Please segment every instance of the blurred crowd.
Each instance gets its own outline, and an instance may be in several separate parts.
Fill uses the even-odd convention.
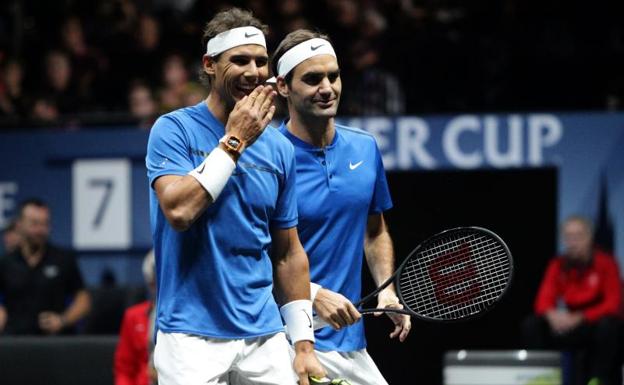
[[[197,79],[202,54],[201,36],[204,23],[218,11],[232,5],[250,9],[271,28],[268,43],[270,51],[286,33],[299,28],[318,29],[329,34],[340,56],[344,90],[340,115],[384,115],[462,112],[549,110],[617,110],[623,108],[624,86],[624,2],[613,0],[586,2],[495,0],[466,1],[448,0],[327,0],[315,1],[289,0],[204,1],[196,0],[7,0],[0,3],[0,128],[13,128],[45,125],[69,127],[131,123],[148,129],[157,114],[200,101],[206,93]]]

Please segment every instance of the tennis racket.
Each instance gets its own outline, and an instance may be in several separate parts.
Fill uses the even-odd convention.
[[[391,312],[405,314],[428,321],[441,322],[450,322],[470,319],[483,314],[491,309],[504,295],[511,284],[513,273],[513,259],[508,247],[501,238],[492,231],[479,227],[459,227],[441,232],[420,243],[400,265],[393,275],[374,291],[355,304],[361,314],[369,314],[377,312]],[[384,308],[384,309],[361,307],[372,298],[393,282],[403,309]],[[316,315],[314,321],[314,328],[319,329],[329,325]]]

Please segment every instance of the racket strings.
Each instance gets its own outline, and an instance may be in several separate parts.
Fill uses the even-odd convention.
[[[410,256],[401,273],[399,280],[400,291],[407,307],[419,314],[428,317],[440,319],[454,319],[466,317],[479,312],[499,298],[507,286],[511,270],[511,263],[505,247],[495,238],[478,233],[476,234],[464,233],[445,237],[434,241],[417,254]]]

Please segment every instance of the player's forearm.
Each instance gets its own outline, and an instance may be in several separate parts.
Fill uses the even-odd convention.
[[[296,300],[305,299],[310,299],[310,289],[309,266],[307,257],[302,248],[299,252],[295,252],[278,262],[275,267],[275,285],[276,283],[278,301],[283,304]]]
[[[367,236],[365,243],[365,253],[368,266],[377,286],[381,285],[384,282],[391,276],[394,270],[394,252],[392,240],[388,232],[385,229],[377,234]],[[394,286],[390,285],[391,289]]]

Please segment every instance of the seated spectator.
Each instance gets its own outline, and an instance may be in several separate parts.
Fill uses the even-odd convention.
[[[0,330],[7,334],[68,334],[74,331],[74,326],[90,311],[90,298],[84,287],[81,275],[73,255],[51,245],[49,241],[50,227],[50,210],[42,200],[32,199],[24,202],[20,205],[16,222],[16,228],[21,240],[18,248],[12,253],[7,255],[0,260]]]
[[[616,385],[610,377],[619,368],[619,322],[616,316],[620,307],[621,287],[618,267],[613,256],[594,248],[591,223],[582,217],[572,216],[565,221],[562,227],[562,233],[565,250],[562,255],[550,261],[535,300],[535,315],[526,320],[523,326],[527,347],[537,349],[558,349],[573,350],[582,349],[587,351],[588,367],[584,384],[599,385]]]
[[[155,293],[155,260],[153,251],[150,251],[143,260],[143,275],[151,296],[148,300],[132,306],[126,310],[123,319],[119,339],[114,358],[114,369],[115,385],[148,385],[156,382],[156,372],[152,361],[153,346],[152,342],[153,326],[153,300]]]
[[[3,243],[3,254],[11,254],[19,247],[20,239],[19,233],[17,231],[16,227],[16,223],[13,219],[4,229],[2,233]]]
[[[138,126],[143,129],[149,129],[154,122],[158,114],[158,106],[151,89],[146,83],[139,81],[135,81],[130,88],[128,98],[129,110],[132,118],[137,120]]]
[[[189,80],[189,72],[183,57],[177,54],[172,54],[167,56],[164,62],[162,72],[162,87],[159,92],[162,112],[168,112],[175,109],[196,104],[203,100],[205,96],[199,84]]]
[[[10,59],[5,62],[0,69],[0,116],[21,117],[27,114],[27,103],[23,85],[24,72],[22,64],[17,59]]]

